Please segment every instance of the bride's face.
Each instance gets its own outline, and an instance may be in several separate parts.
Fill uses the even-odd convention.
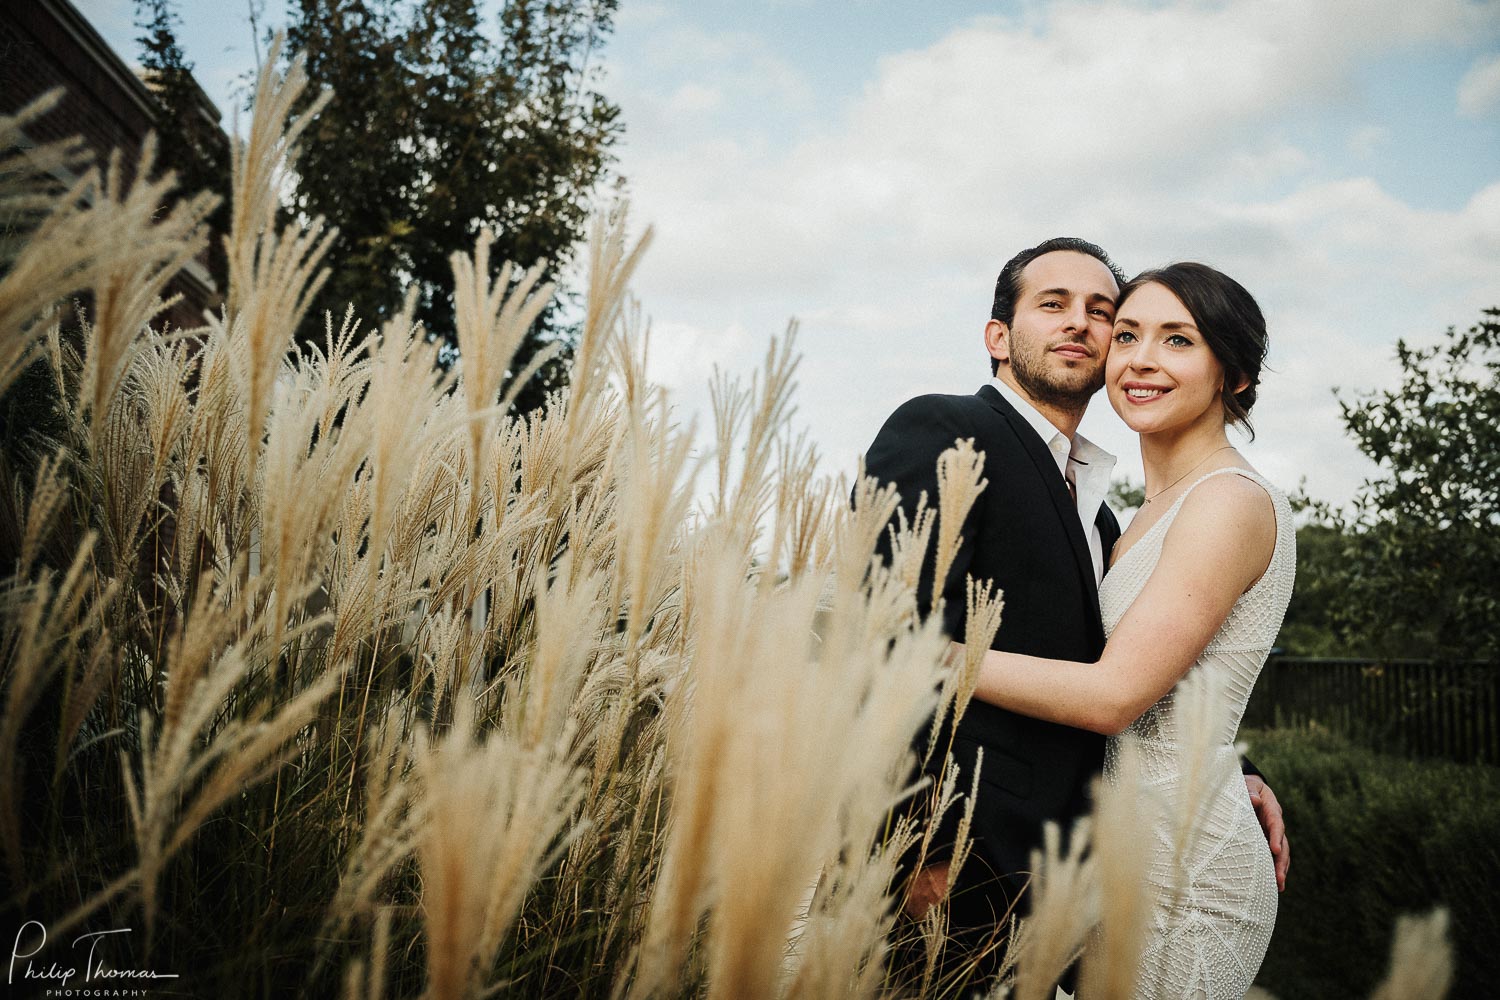
[[[1171,290],[1160,284],[1150,282],[1136,290],[1118,309],[1106,368],[1106,386],[1112,406],[1132,429],[1140,433],[1187,430],[1200,424],[1225,422],[1222,401],[1225,377],[1223,367],[1215,357],[1189,311]]]

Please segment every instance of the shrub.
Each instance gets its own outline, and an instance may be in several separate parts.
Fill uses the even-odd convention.
[[[1245,733],[1257,763],[1271,777],[1287,818],[1294,859],[1271,944],[1258,981],[1283,1000],[1333,1000],[1367,996],[1386,970],[1394,920],[1400,914],[1424,912],[1440,905],[1449,908],[1457,962],[1457,996],[1480,996],[1480,984],[1500,983],[1500,955],[1493,946],[1500,937],[1500,908],[1492,888],[1500,882],[1500,768],[1410,759],[1375,752],[1325,732],[1271,730]]]

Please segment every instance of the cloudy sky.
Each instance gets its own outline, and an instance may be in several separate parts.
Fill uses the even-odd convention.
[[[1500,2],[1488,0],[1078,0],[1048,3],[884,0],[622,0],[616,33],[603,53],[606,92],[621,104],[628,132],[619,153],[637,227],[653,224],[656,238],[635,285],[652,325],[653,369],[686,415],[705,411],[711,366],[749,371],[794,318],[803,355],[797,419],[821,444],[827,470],[851,469],[887,414],[906,397],[927,391],[972,392],[989,376],[981,335],[996,272],[1010,254],[1054,235],[1079,235],[1104,245],[1129,273],[1176,259],[1200,259],[1230,272],[1260,298],[1273,343],[1247,454],[1274,481],[1341,503],[1372,470],[1344,436],[1333,392],[1392,385],[1394,340],[1433,341],[1447,325],[1468,326],[1500,298]],[[227,116],[255,51],[242,3],[185,0],[183,46]],[[1140,480],[1135,444],[1100,397],[1083,432],[1122,456],[1121,470]],[[135,51],[128,0],[74,0],[128,59]]]

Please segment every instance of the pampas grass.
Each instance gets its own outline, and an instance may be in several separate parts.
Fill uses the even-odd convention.
[[[1454,960],[1452,946],[1448,939],[1448,912],[1440,908],[1424,916],[1406,916],[1398,919],[1392,944],[1390,972],[1372,995],[1372,1000],[1415,1000],[1420,997],[1445,997],[1452,985]]]
[[[926,561],[951,565],[967,511],[983,488],[981,442],[963,442],[941,458],[940,490],[905,524],[889,486],[827,477],[795,417],[796,327],[769,343],[763,367],[746,380],[716,376],[707,451],[648,375],[649,323],[626,289],[650,234],[631,244],[623,208],[596,220],[569,383],[529,415],[510,414],[509,401],[540,362],[516,372],[515,350],[554,290],[489,259],[489,235],[453,259],[460,360],[445,373],[407,305],[375,330],[352,315],[325,317],[322,344],[288,349],[320,282],[331,237],[320,220],[278,220],[300,140],[326,95],[294,120],[290,112],[309,84],[299,59],[278,74],[275,54],[260,75],[248,137],[234,142],[227,302],[195,331],[156,325],[166,283],[203,244],[208,198],[189,194],[162,208],[173,182],[154,175],[151,142],[133,170],[84,168],[73,143],[0,158],[0,207],[22,220],[0,276],[0,391],[28,364],[43,363],[62,431],[18,448],[6,468],[12,563],[0,568],[0,840],[9,915],[45,915],[53,950],[69,928],[139,927],[112,965],[177,971],[185,988],[202,995],[776,997],[941,996],[942,908],[919,922],[926,968],[888,976],[887,956],[905,886],[895,882],[896,860],[931,836],[898,816],[901,801],[919,793],[956,812],[966,841],[978,795],[936,745],[937,786],[912,786],[912,746],[964,711],[1004,601],[985,580],[968,582],[969,653],[952,661],[936,615],[920,620],[914,592]],[[1092,855],[1048,841],[1034,913],[998,987],[1040,997],[1081,947],[1085,980],[1104,997],[1129,995],[1140,938],[1138,830],[1157,820],[1132,803],[1128,772],[1120,789],[1101,792]],[[1390,997],[1446,987],[1428,961],[1440,925],[1403,929]],[[52,106],[45,100],[0,124],[7,137]],[[94,308],[75,324],[61,303],[90,290]],[[43,178],[63,165],[84,171],[62,191]],[[893,563],[873,557],[889,531]]]

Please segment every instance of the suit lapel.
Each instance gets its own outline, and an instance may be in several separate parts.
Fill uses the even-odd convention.
[[[1103,633],[1092,556],[1075,504],[1049,450],[1035,430],[993,386],[984,385],[976,393],[1007,421],[1033,463],[1063,527],[1090,607],[1092,628]]]

